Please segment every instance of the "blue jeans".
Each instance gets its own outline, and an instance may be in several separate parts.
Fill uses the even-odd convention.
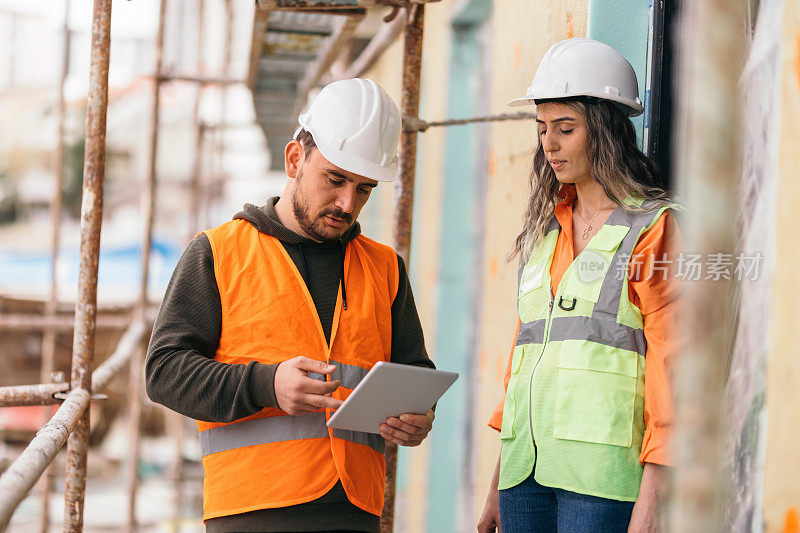
[[[537,483],[532,473],[526,480],[513,487],[499,491],[500,516],[502,533],[558,532],[563,533],[626,533],[635,502],[625,502],[586,495],[565,490],[546,487]]]

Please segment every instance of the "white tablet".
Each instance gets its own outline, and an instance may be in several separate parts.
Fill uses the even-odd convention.
[[[424,414],[429,410],[458,377],[457,373],[416,366],[379,361],[374,366],[327,422],[328,427],[380,434],[379,427],[387,418],[405,413]]]

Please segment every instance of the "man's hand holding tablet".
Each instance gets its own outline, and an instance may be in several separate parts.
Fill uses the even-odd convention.
[[[422,442],[431,429],[434,418],[433,406],[458,377],[456,373],[415,366],[383,362],[378,362],[331,416],[327,423],[328,427],[379,434],[389,441],[402,446],[417,446]]]
[[[430,409],[426,414],[422,415],[410,413],[403,414],[398,417],[389,417],[384,424],[380,425],[381,434],[386,440],[402,446],[418,446],[424,440],[431,429],[435,416],[434,410]]]

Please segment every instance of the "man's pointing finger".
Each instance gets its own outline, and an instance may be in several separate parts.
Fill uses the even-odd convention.
[[[336,369],[335,365],[328,364],[322,361],[315,360],[304,357],[298,361],[297,368],[307,372],[315,372],[321,374],[329,374],[335,371]]]

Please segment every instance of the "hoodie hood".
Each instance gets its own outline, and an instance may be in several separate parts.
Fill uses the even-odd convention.
[[[336,246],[340,244],[345,245],[361,233],[360,224],[356,221],[346,233],[339,239],[330,241],[318,242],[300,235],[285,227],[281,222],[275,209],[275,205],[279,197],[271,197],[264,206],[256,206],[252,204],[246,203],[241,211],[234,215],[233,219],[240,219],[247,220],[260,232],[274,237],[285,243],[306,246]]]
[[[311,273],[308,268],[304,247],[309,248],[315,247],[326,248],[337,247],[339,258],[339,276],[344,310],[347,310],[347,300],[344,269],[345,249],[348,243],[360,234],[360,226],[357,221],[344,235],[338,239],[320,242],[300,235],[287,228],[281,223],[274,206],[280,197],[271,197],[264,206],[258,207],[251,204],[245,204],[243,209],[232,218],[247,220],[260,232],[274,237],[283,242],[284,246],[289,245],[296,246],[299,252],[300,267],[306,274],[306,279],[309,284]]]

